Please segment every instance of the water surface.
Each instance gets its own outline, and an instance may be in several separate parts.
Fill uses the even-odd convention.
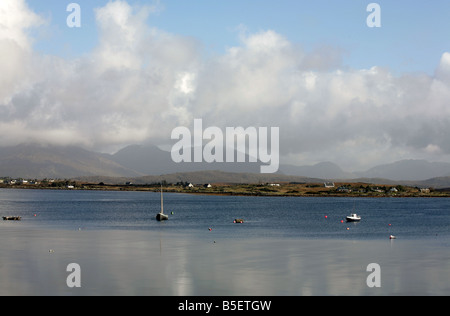
[[[22,222],[0,222],[0,295],[286,295],[450,295],[450,277],[449,199],[401,199],[391,198],[361,199],[339,198],[278,198],[214,196],[165,194],[165,208],[170,215],[170,221],[159,223],[154,218],[159,209],[159,194],[138,192],[0,190],[0,215],[18,215],[24,217]],[[80,264],[82,271],[82,288],[72,290],[66,286],[67,265],[72,262]],[[369,263],[378,263],[381,268],[381,288],[369,288],[365,282],[369,274],[366,270]],[[354,208],[364,219],[358,224],[341,222]],[[245,218],[245,224],[233,224],[234,218]],[[399,238],[391,241],[387,238],[393,233]]]

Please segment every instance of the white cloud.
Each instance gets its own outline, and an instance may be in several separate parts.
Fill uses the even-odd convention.
[[[32,65],[32,54],[31,49],[32,41],[27,33],[28,30],[42,25],[45,21],[37,15],[28,9],[24,0],[2,0],[0,3],[0,54],[1,58],[0,63],[0,106],[10,97],[12,92],[20,89],[24,89],[28,83],[33,77],[33,73],[30,73]]]
[[[0,25],[0,40],[8,40],[14,42],[23,49],[30,49],[30,39],[27,35],[26,30],[40,25],[44,23],[44,20],[33,12],[29,10],[25,1],[26,0],[2,0],[0,3],[0,16],[2,17]]]
[[[89,55],[67,61],[54,56],[42,56],[33,52],[27,29],[39,26],[44,21],[31,11],[22,0],[3,0],[0,4],[0,21],[8,21],[0,25],[0,127],[0,145],[30,141],[75,144],[101,149],[123,146],[150,140],[160,143],[170,143],[171,129],[181,125],[193,125],[193,118],[202,118],[205,126],[280,127],[281,154],[290,159],[302,158],[299,164],[331,160],[351,169],[401,158],[426,158],[437,161],[450,156],[450,144],[447,139],[450,132],[450,53],[444,53],[433,77],[423,74],[394,75],[387,69],[376,67],[369,69],[351,69],[341,64],[342,50],[325,46],[308,51],[272,30],[262,31],[255,34],[240,33],[240,46],[231,47],[222,55],[205,58],[196,39],[168,33],[148,25],[148,19],[155,7],[132,7],[125,1],[112,1],[95,11],[99,32],[99,43]]]

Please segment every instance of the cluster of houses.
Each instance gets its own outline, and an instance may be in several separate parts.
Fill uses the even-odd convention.
[[[19,178],[20,179],[4,178],[0,178],[0,185],[6,185],[15,186],[13,185],[22,186],[37,186],[42,184],[45,185],[52,185],[61,182],[57,182],[60,180],[50,179],[46,179],[41,181],[37,180],[31,180]],[[75,187],[76,186],[69,184],[67,181],[63,183],[63,186],[68,189],[74,189]]]
[[[41,184],[41,182],[37,180],[16,179],[12,179],[6,178],[8,179],[2,178],[4,179],[0,179],[0,184],[13,185],[37,185]],[[54,182],[54,180],[48,180],[48,182]]]
[[[339,186],[336,190],[337,192],[346,193],[354,192],[365,193],[369,192],[386,193],[390,193],[394,194],[400,191],[397,187],[390,187],[390,188],[375,186],[360,187],[356,188],[349,185],[341,185],[343,186]],[[324,185],[325,188],[335,188],[335,184],[331,182],[325,182]],[[428,188],[416,188],[422,193],[426,194],[430,193],[430,189]]]
[[[210,184],[204,184],[202,185],[197,185],[198,187],[211,188],[212,188],[212,185]],[[189,183],[185,185],[185,187],[189,188],[193,188],[196,186],[194,185],[195,184]]]

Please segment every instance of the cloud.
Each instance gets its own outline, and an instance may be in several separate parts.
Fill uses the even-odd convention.
[[[31,57],[32,53],[31,48],[32,41],[28,35],[27,30],[38,27],[44,23],[45,21],[37,15],[29,10],[24,0],[2,0],[0,3],[0,54],[1,58],[0,65],[0,102],[9,97],[11,93],[24,87],[31,78],[29,74],[32,63]]]
[[[194,40],[183,38],[149,27],[146,22],[154,7],[133,7],[124,1],[113,1],[95,11],[99,32],[99,43],[89,55],[70,60],[66,60],[55,56],[43,56],[35,53],[30,49],[31,45],[23,45],[23,34],[19,32],[5,31],[9,42],[7,46],[0,46],[0,50],[7,52],[11,59],[0,61],[0,68],[8,75],[2,76],[2,101],[0,105],[0,131],[4,135],[10,135],[14,130],[14,137],[6,136],[0,139],[1,145],[25,142],[35,142],[82,145],[91,148],[100,149],[132,143],[140,143],[152,138],[162,138],[161,131],[165,131],[170,139],[170,131],[164,117],[176,121],[179,115],[184,115],[183,111],[176,111],[177,104],[171,104],[170,100],[181,88],[186,89],[189,84],[188,79],[180,87],[180,76],[192,67],[196,60],[198,43]],[[18,5],[23,16],[35,16],[26,6]],[[0,20],[11,11],[1,11]],[[11,29],[18,29],[24,26],[17,25]],[[15,5],[15,1],[10,1],[11,5]],[[21,82],[20,87],[14,88]],[[25,41],[30,44],[31,39]]]
[[[0,6],[0,35],[0,136],[0,145],[34,141],[61,144],[74,144],[101,150],[150,141],[160,144],[170,143],[171,130],[180,125],[192,126],[194,118],[202,118],[205,126],[232,127],[280,127],[280,149],[283,157],[299,164],[330,160],[354,169],[383,161],[407,158],[427,158],[435,160],[450,156],[450,143],[447,139],[450,132],[450,53],[444,53],[433,77],[422,73],[395,75],[387,68],[354,69],[342,64],[342,49],[322,45],[309,51],[271,29],[252,34],[240,32],[240,45],[228,48],[224,54],[205,57],[198,39],[169,33],[151,26],[148,21],[156,9],[149,6],[133,7],[125,1],[111,1],[94,11],[100,38],[97,45],[88,55],[71,59],[36,54],[27,30],[41,26],[44,21],[29,9],[23,0],[3,0]]]

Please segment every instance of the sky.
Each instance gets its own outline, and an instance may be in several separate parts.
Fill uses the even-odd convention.
[[[365,10],[372,1],[352,0],[335,1],[263,0],[192,1],[170,0],[86,0],[72,1],[50,0],[0,0],[0,147],[30,142],[58,145],[75,145],[103,152],[112,152],[131,144],[171,145],[170,132],[178,126],[192,127],[195,118],[202,118],[204,126],[231,127],[280,127],[280,153],[282,163],[302,165],[331,161],[350,171],[357,171],[379,164],[405,159],[426,159],[430,161],[450,161],[450,44],[450,2],[446,0],[422,1],[379,1],[381,27],[367,27],[367,17],[372,13]],[[72,2],[79,3],[81,27],[69,28],[67,5]]]

